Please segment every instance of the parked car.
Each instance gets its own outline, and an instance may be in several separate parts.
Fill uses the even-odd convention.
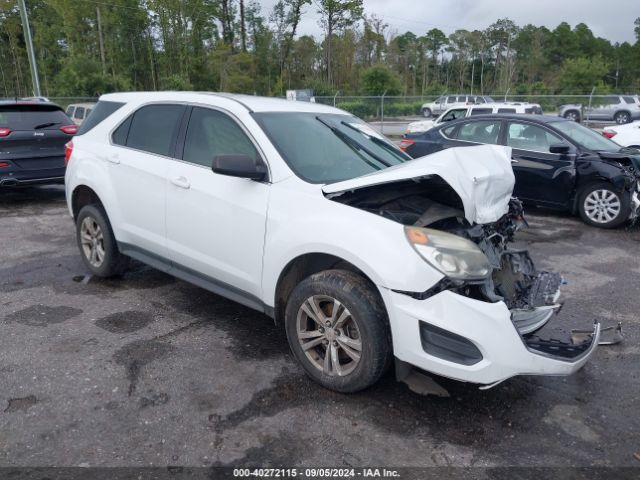
[[[611,140],[621,146],[634,148],[636,149],[640,149],[640,121],[636,121],[629,124],[605,127],[602,133],[605,137]]]
[[[625,124],[640,119],[640,107],[633,96],[627,96],[612,95],[604,97],[593,97],[591,107],[580,104],[561,105],[559,112],[559,116],[578,122],[582,121],[584,115],[584,120],[614,121],[618,124]]]
[[[438,115],[453,106],[476,104],[492,103],[494,101],[490,96],[457,94],[459,95],[447,95],[439,97],[434,101],[423,104],[421,110],[424,117],[429,118],[434,115]]]
[[[520,199],[529,204],[569,211],[580,216],[588,224],[604,228],[614,228],[629,220],[635,219],[639,215],[640,155],[636,150],[626,150],[592,130],[574,122],[554,116],[525,116],[498,114],[466,118],[445,124],[420,134],[407,134],[402,141],[401,148],[415,158],[453,147],[485,144],[504,145],[512,148],[512,164],[516,179],[514,194]]]
[[[49,102],[37,101],[0,101],[0,187],[50,183],[61,183],[64,179],[65,170],[64,159],[65,145],[78,129],[59,106]]]
[[[461,105],[449,108],[434,120],[422,120],[414,122],[408,124],[406,133],[412,133],[423,132],[447,122],[461,118],[478,115],[502,113],[533,114],[543,114],[542,107],[538,104],[522,102],[494,102],[494,103],[475,105]]]
[[[249,96],[180,92],[110,94],[102,96],[89,120],[94,124],[72,140],[67,157],[66,193],[69,210],[75,222],[79,249],[87,269],[99,278],[124,273],[129,256],[271,316],[285,329],[293,354],[311,378],[330,389],[350,393],[374,384],[394,358],[403,371],[412,366],[463,381],[491,385],[518,374],[567,375],[579,369],[593,353],[601,330],[597,324],[587,341],[577,345],[533,336],[559,306],[560,274],[537,271],[527,252],[508,247],[515,231],[523,224],[521,205],[510,199],[514,180],[507,148],[494,146],[449,150],[415,161],[352,114],[324,105]]]
[[[95,103],[80,103],[78,104],[70,104],[66,110],[66,114],[78,125],[82,125],[83,121],[88,117],[92,110],[95,106]]]

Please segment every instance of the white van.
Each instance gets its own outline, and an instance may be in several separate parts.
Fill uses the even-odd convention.
[[[77,104],[71,104],[66,108],[66,113],[73,121],[77,125],[81,125],[84,120],[88,117],[92,110],[95,106],[95,103],[81,103]]]
[[[457,105],[448,109],[434,120],[423,120],[410,123],[407,127],[406,133],[412,133],[423,132],[428,130],[443,123],[453,120],[474,115],[480,115],[501,113],[528,114],[542,114],[543,112],[539,104],[535,104],[526,102],[499,102],[474,105]]]

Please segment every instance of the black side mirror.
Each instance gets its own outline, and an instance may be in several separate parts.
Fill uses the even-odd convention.
[[[570,146],[565,144],[559,143],[555,144],[550,145],[549,150],[550,153],[559,154],[568,154],[570,151]]]
[[[226,154],[213,157],[212,171],[218,174],[237,177],[250,179],[258,181],[262,181],[266,178],[267,172],[266,166],[259,160],[255,160],[251,156],[243,154]]]

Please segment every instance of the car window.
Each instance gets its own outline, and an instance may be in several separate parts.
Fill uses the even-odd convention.
[[[516,113],[516,109],[514,108],[499,108],[497,113]]]
[[[458,102],[461,103],[465,103],[467,101],[467,97],[465,96],[458,96],[457,99]]]
[[[621,98],[628,104],[632,104],[636,103],[634,98],[630,96],[625,96]]]
[[[126,146],[127,139],[132,120],[133,116],[129,116],[112,134],[112,142],[117,145]]]
[[[499,135],[501,122],[498,120],[493,121],[476,121],[463,124],[459,129],[457,135],[457,139],[460,140],[486,144],[497,144]]]
[[[514,122],[509,124],[507,135],[507,145],[515,149],[549,153],[549,148],[551,144],[564,143],[562,139],[543,128],[535,125],[519,123]]]
[[[454,131],[457,127],[457,125],[453,125],[443,129],[442,131],[446,137],[451,138],[455,138],[454,135]]]
[[[78,135],[81,135],[89,131],[125,104],[119,102],[101,101],[92,109],[88,109],[88,112],[92,112],[92,114],[87,113],[87,118],[79,128]]]
[[[82,119],[84,118],[85,108],[83,107],[77,107],[74,114],[74,118],[77,119]]]
[[[55,130],[72,122],[60,107],[48,105],[30,104],[11,104],[9,105],[0,106],[0,127],[7,127],[14,131],[27,130],[32,130],[38,127],[38,130]]]
[[[171,149],[176,137],[179,124],[185,109],[183,105],[171,105],[158,104],[154,105],[149,105],[141,108],[134,113],[126,142],[126,146],[132,148],[166,156],[171,156],[173,153]]]
[[[471,111],[471,115],[475,115],[492,114],[493,110],[492,108],[473,108]]]
[[[68,106],[66,110],[66,114],[70,117],[72,116],[74,109],[74,107],[72,106]]]
[[[467,112],[467,108],[461,108],[459,109],[454,109],[444,114],[440,120],[442,122],[446,122],[465,117]]]
[[[311,183],[329,183],[353,178],[400,164],[411,159],[395,145],[382,136],[363,121],[350,115],[338,114],[320,114],[316,112],[260,112],[252,114],[290,168],[301,178]]]
[[[474,102],[477,104],[482,104],[486,103],[484,99],[481,97],[475,97]]]
[[[450,103],[455,103],[456,101],[456,97],[454,96],[451,96],[447,97],[447,102]]]
[[[192,112],[189,122],[184,147],[183,160],[200,165],[211,167],[213,158],[218,155],[231,154],[245,154],[256,160],[259,156],[256,149],[251,141],[239,125],[227,115],[219,111],[203,108],[195,107]]]

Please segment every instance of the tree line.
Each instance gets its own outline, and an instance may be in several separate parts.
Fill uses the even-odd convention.
[[[94,96],[112,91],[135,90],[206,90],[282,96],[287,89],[311,88],[318,95],[396,95],[419,96],[455,92],[531,94],[583,94],[596,87],[598,93],[640,91],[640,17],[627,27],[634,29],[636,42],[613,43],[597,36],[583,23],[573,26],[563,22],[553,29],[532,25],[518,26],[510,19],[500,19],[483,30],[458,29],[449,35],[437,28],[425,29],[423,34],[397,32],[380,16],[365,13],[361,0],[279,0],[270,11],[264,11],[258,2],[249,0],[27,0],[43,96]],[[18,5],[13,0],[0,0],[0,96],[25,96],[33,93]],[[307,16],[315,19],[323,30],[319,38],[299,34],[300,21]]]

